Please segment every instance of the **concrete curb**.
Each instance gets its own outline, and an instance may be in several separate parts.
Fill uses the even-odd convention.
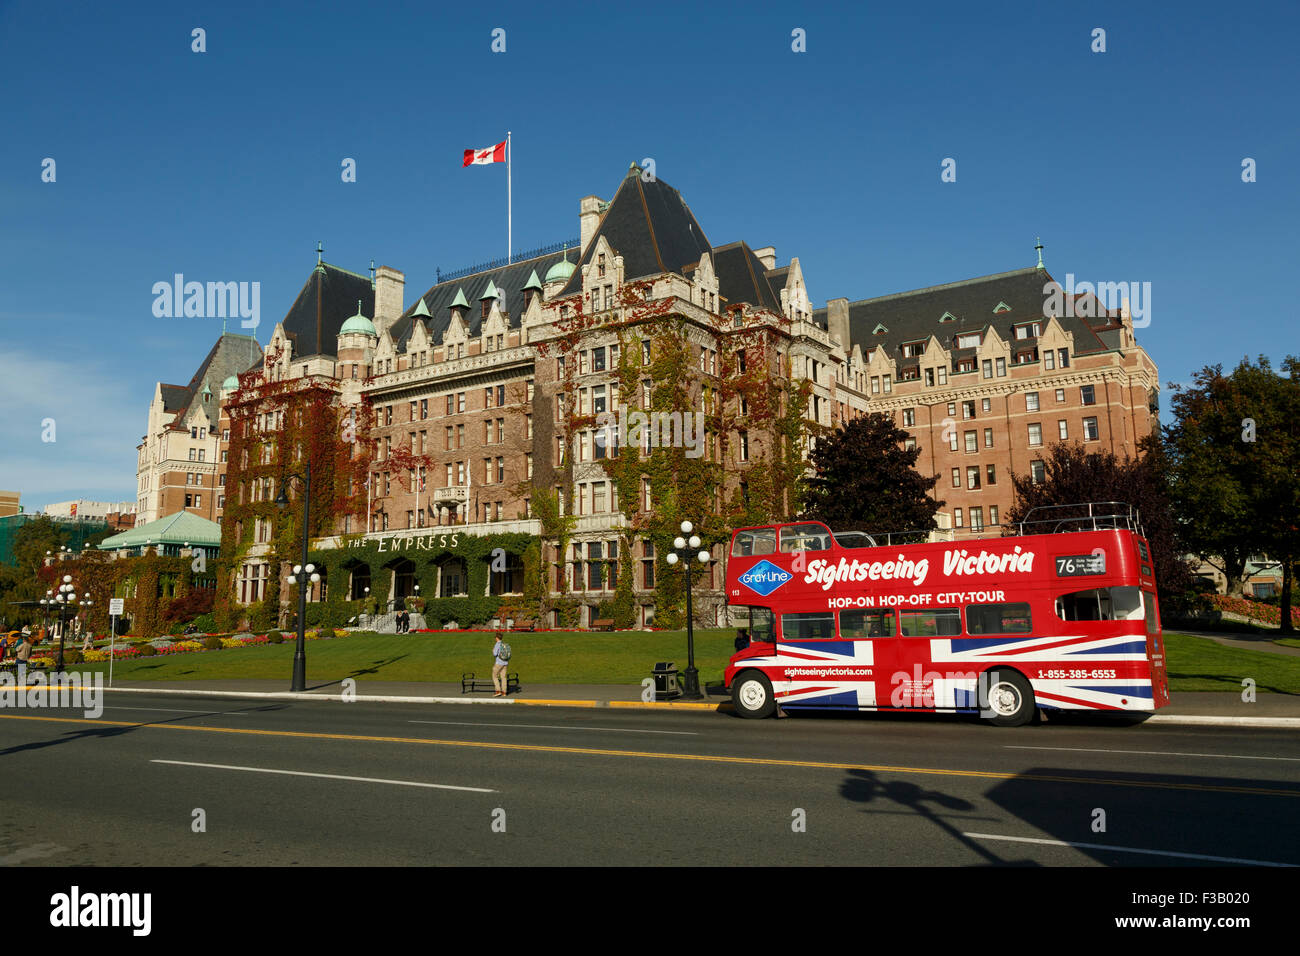
[[[616,701],[573,699],[476,698],[385,695],[358,695],[350,702],[383,703],[475,704],[589,708],[674,709],[718,711],[731,708],[730,700],[714,703]],[[103,687],[104,692],[172,695],[227,698],[242,698],[284,700],[309,700],[342,702],[341,693],[232,691],[196,690],[169,688],[149,688]]]
[[[466,705],[480,704],[583,708],[653,709],[729,713],[733,709],[730,701],[706,702],[654,702],[577,699],[473,698],[388,695],[357,695],[352,702],[375,703],[453,704]],[[1300,717],[1247,717],[1223,715],[1167,715],[1155,714],[1142,723],[1169,726],[1210,726],[1264,729],[1300,729]],[[342,702],[341,694],[204,690],[198,689],[103,687],[105,692],[248,699]]]

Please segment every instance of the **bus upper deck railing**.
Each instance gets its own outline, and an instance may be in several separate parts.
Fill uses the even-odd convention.
[[[951,528],[918,529],[903,531],[879,531],[847,530],[830,532],[837,545],[845,548],[894,547],[903,545],[988,539],[1008,536],[1106,530],[1128,530],[1145,537],[1138,509],[1124,502],[1082,502],[1073,504],[1049,505],[1032,507],[1020,521],[1003,524],[979,525]],[[811,545],[814,550],[826,546]],[[753,553],[772,553],[766,550]]]

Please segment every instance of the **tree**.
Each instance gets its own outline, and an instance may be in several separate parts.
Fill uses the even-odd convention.
[[[1187,552],[1179,537],[1169,492],[1169,460],[1157,435],[1142,439],[1139,458],[1119,458],[1110,451],[1089,452],[1080,442],[1061,442],[1053,445],[1045,463],[1043,481],[1035,483],[1030,475],[1011,474],[1016,499],[1006,519],[1010,526],[1025,520],[1034,507],[1108,501],[1122,502],[1137,508],[1150,549],[1162,606],[1174,612],[1183,609],[1195,577],[1183,555]],[[1050,526],[1025,526],[1024,533],[1050,532]]]
[[[1229,594],[1241,595],[1244,566],[1251,555],[1266,554],[1281,563],[1284,584],[1280,598],[1282,631],[1291,631],[1290,613],[1293,567],[1300,554],[1300,375],[1300,359],[1289,357],[1281,364],[1287,375],[1274,370],[1267,357],[1261,356],[1256,364],[1245,359],[1227,376],[1220,365],[1204,367],[1194,375],[1192,387],[1177,389],[1173,402],[1175,422],[1164,430],[1171,461],[1171,490],[1184,536],[1192,552],[1219,567],[1229,579]]]
[[[924,477],[915,468],[921,448],[905,449],[902,443],[911,436],[896,426],[889,414],[873,413],[850,421],[817,442],[809,458],[816,474],[803,480],[805,510],[801,517],[821,521],[838,530],[865,530],[871,532],[929,531],[935,527],[934,514],[945,503],[931,497],[939,476]]]

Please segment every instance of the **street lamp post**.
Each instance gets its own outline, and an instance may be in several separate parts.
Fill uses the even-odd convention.
[[[709,551],[701,549],[701,539],[692,533],[694,527],[690,521],[683,521],[680,526],[683,536],[679,536],[673,541],[674,550],[667,553],[666,562],[672,567],[680,561],[684,565],[686,572],[686,599],[688,654],[688,665],[684,673],[683,696],[687,698],[701,698],[698,673],[694,660],[693,635],[692,582],[692,560],[697,561],[701,564],[705,564],[710,560]],[[689,540],[683,535],[690,535]]]
[[[71,575],[65,574],[58,588],[58,594],[53,596],[53,605],[56,610],[59,627],[59,642],[57,659],[55,667],[57,673],[62,673],[64,666],[64,650],[67,626],[76,613],[76,608],[79,604],[76,595],[76,588],[72,581]]]
[[[283,511],[289,503],[286,492],[287,485],[290,478],[296,478],[302,482],[304,487],[304,496],[302,532],[301,563],[295,567],[295,576],[302,570],[314,580],[319,580],[319,576],[314,573],[314,568],[308,564],[308,549],[311,477],[310,462],[306,462],[304,476],[293,473],[284,478],[280,492],[275,501],[277,507]],[[298,692],[305,692],[305,615],[306,593],[308,582],[304,580],[300,588],[296,647],[293,663],[291,691]],[[289,577],[290,584],[295,581],[295,577]]]

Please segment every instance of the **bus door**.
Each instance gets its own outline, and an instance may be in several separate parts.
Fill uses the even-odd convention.
[[[862,681],[858,689],[859,707],[888,707],[892,686],[891,679],[897,668],[897,615],[893,609],[867,609],[863,610],[841,610],[838,615],[839,637],[841,641],[851,642],[855,660],[870,666],[870,679]]]
[[[964,694],[959,694],[946,666],[942,669],[932,663],[934,656],[933,643],[937,639],[959,637],[963,634],[960,607],[941,607],[899,611],[899,636],[896,644],[888,706],[899,708],[917,708],[926,709],[977,706]]]

